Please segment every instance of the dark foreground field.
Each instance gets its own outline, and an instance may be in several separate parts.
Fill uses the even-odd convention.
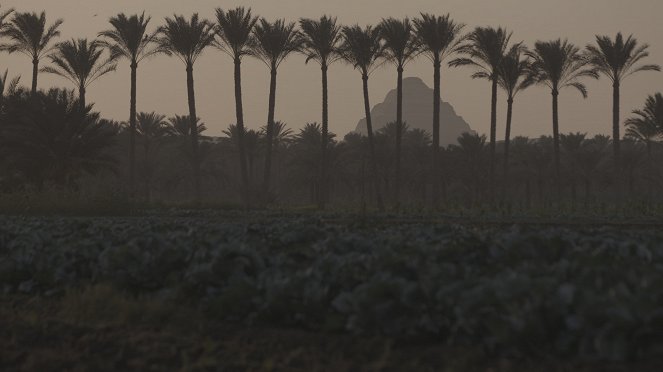
[[[0,227],[0,370],[73,371],[594,371],[660,371],[663,363],[663,234],[655,221],[623,222],[604,228],[601,222],[564,220],[565,226],[551,226],[549,221],[520,221],[519,227],[493,221],[453,223],[451,218],[361,218],[337,215],[179,213],[105,218],[1,217]]]

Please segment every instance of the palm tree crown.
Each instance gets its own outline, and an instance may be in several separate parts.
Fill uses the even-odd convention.
[[[158,33],[157,41],[160,51],[168,55],[175,55],[180,59],[188,66],[192,66],[208,46],[212,45],[215,36],[213,26],[207,21],[199,18],[197,13],[192,15],[191,19],[188,21],[182,16],[178,15],[165,19],[165,25],[159,28]]]
[[[419,51],[414,34],[414,30],[412,24],[408,18],[401,20],[393,18],[388,18],[382,20],[379,26],[381,33],[382,40],[384,44],[384,58],[388,61],[396,65],[401,68],[409,61],[414,58]]]
[[[53,24],[47,28],[46,23],[46,15],[43,11],[39,16],[37,13],[16,13],[12,19],[11,23],[7,24],[1,35],[9,39],[10,42],[1,46],[0,49],[11,53],[18,52],[26,55],[37,61],[49,53],[52,49],[49,45],[54,38],[60,35],[58,28],[63,23],[63,19],[59,19]]]
[[[79,39],[58,43],[55,48],[55,52],[49,56],[53,66],[44,67],[41,71],[58,75],[67,79],[74,83],[77,88],[85,89],[95,80],[108,73],[116,70],[117,64],[110,58],[102,58],[104,49],[101,43],[95,40],[90,42],[86,39]]]
[[[650,64],[638,65],[643,59],[649,56],[647,44],[639,45],[636,39],[631,35],[625,39],[621,33],[617,33],[614,41],[607,36],[596,36],[596,45],[588,45],[587,48],[589,63],[595,68],[597,72],[607,77],[614,83],[618,84],[625,78],[640,71],[660,71],[661,67],[656,64]]]
[[[11,15],[14,11],[13,7],[9,9],[0,13],[0,32],[4,31],[6,28],[8,24],[5,21],[9,15]]]
[[[277,68],[283,60],[285,60],[290,54],[299,50],[301,45],[301,40],[298,33],[295,29],[295,23],[287,23],[283,20],[278,20],[272,23],[263,18],[255,26],[253,32],[255,43],[253,53],[256,57],[272,68]]]
[[[457,53],[460,49],[465,37],[461,34],[464,24],[455,22],[450,19],[450,15],[438,16],[422,13],[420,18],[413,20],[417,37],[417,44],[422,54],[434,61],[442,62],[446,57]]]
[[[220,9],[216,9],[217,21],[217,34],[221,40],[215,44],[223,51],[234,59],[241,59],[242,56],[251,54],[256,41],[252,36],[253,29],[259,19],[253,16],[250,8],[239,7],[228,11]]]
[[[338,59],[337,48],[342,39],[341,28],[337,23],[337,19],[324,15],[319,20],[305,19],[300,19],[300,26],[303,38],[302,41],[302,52],[306,57],[306,63],[312,60],[324,65],[330,64]]]
[[[525,49],[521,43],[512,46],[505,55],[498,69],[498,85],[506,92],[508,97],[512,99],[521,91],[531,86],[534,82],[530,77],[531,66],[529,58],[523,58]]]
[[[145,58],[155,54],[159,50],[155,47],[156,33],[147,33],[147,28],[151,18],[145,17],[144,13],[139,16],[133,15],[128,17],[123,13],[121,13],[109,19],[112,29],[101,32],[99,36],[104,38],[103,45],[109,49],[113,59],[122,58],[127,58],[135,65]]]
[[[356,69],[360,70],[363,75],[369,75],[379,65],[378,61],[384,56],[384,47],[381,41],[381,32],[380,28],[369,26],[362,29],[359,25],[343,27],[343,42],[338,51],[339,55]]]
[[[579,48],[565,40],[558,39],[554,41],[544,42],[536,42],[534,50],[527,51],[526,55],[533,59],[531,67],[532,77],[536,83],[548,86],[554,93],[558,93],[562,88],[571,87],[576,89],[586,98],[588,94],[585,85],[578,80],[584,77],[598,78],[597,72],[593,69],[587,67],[588,61],[580,52]]]
[[[633,111],[634,116],[626,120],[627,131],[627,135],[632,134],[631,137],[640,137],[636,132],[642,132],[653,133],[658,132],[658,136],[663,135],[663,96],[660,92],[648,97],[643,108]]]
[[[161,115],[154,112],[148,113],[142,112],[137,115],[137,130],[138,134],[146,138],[154,138],[163,136],[169,133],[169,129],[165,120],[165,115]],[[185,118],[186,124],[188,124],[188,118]]]
[[[467,42],[460,47],[458,52],[466,57],[456,58],[449,63],[451,67],[464,66],[470,66],[476,68],[477,71],[471,77],[492,80],[497,79],[499,67],[508,49],[508,45],[512,34],[501,27],[496,29],[491,27],[477,27],[474,31],[467,36]]]

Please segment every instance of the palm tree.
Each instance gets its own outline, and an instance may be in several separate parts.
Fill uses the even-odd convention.
[[[16,91],[20,80],[20,76],[16,77],[10,81],[8,81],[8,70],[5,70],[4,74],[0,76],[0,112],[3,106],[5,93],[9,93],[10,94]]]
[[[134,189],[135,169],[135,149],[137,98],[137,71],[139,63],[144,59],[156,53],[157,51],[155,40],[156,38],[156,33],[148,33],[147,28],[151,18],[145,16],[143,12],[141,15],[135,15],[127,16],[123,12],[109,19],[112,28],[102,32],[98,35],[103,38],[102,44],[110,50],[111,58],[116,59],[125,58],[130,62],[131,74],[130,103],[130,112],[129,122],[130,126],[129,137],[129,188],[132,194]]]
[[[8,9],[8,10],[0,12],[0,33],[6,30],[6,29],[8,25],[5,21],[9,15],[11,15],[14,11],[14,9],[12,8]]]
[[[442,16],[438,16],[422,13],[420,18],[414,20],[416,39],[421,52],[433,62],[434,71],[433,134],[431,171],[433,187],[433,204],[436,208],[439,203],[440,181],[438,174],[438,166],[440,146],[440,75],[441,63],[448,57],[457,53],[460,49],[465,37],[460,34],[465,25],[452,21],[449,14]]]
[[[37,90],[37,81],[39,69],[39,63],[41,59],[52,51],[51,41],[61,34],[58,29],[63,22],[63,19],[58,19],[49,27],[46,26],[46,15],[44,11],[40,15],[34,13],[15,13],[11,22],[0,32],[0,36],[10,39],[9,43],[0,45],[0,50],[6,51],[11,54],[16,52],[21,53],[31,58],[33,67],[32,88],[32,94],[35,94]]]
[[[383,19],[379,25],[384,45],[384,55],[385,59],[395,65],[397,69],[397,95],[396,126],[395,173],[394,196],[394,205],[399,206],[401,179],[401,158],[402,136],[404,130],[403,115],[403,73],[405,65],[417,55],[418,51],[418,47],[415,39],[413,26],[408,18],[401,20],[393,18]]]
[[[489,184],[491,196],[493,195],[494,189],[496,148],[497,104],[497,90],[499,82],[499,70],[505,55],[508,49],[508,45],[511,37],[511,33],[500,27],[496,29],[491,27],[477,27],[473,32],[468,35],[467,42],[459,49],[459,53],[465,56],[451,61],[449,65],[453,67],[462,66],[471,66],[477,70],[471,77],[490,80],[491,84],[490,145],[490,173]]]
[[[177,15],[172,18],[165,18],[166,24],[159,28],[157,42],[161,51],[169,55],[174,55],[184,62],[186,69],[190,128],[192,151],[192,163],[194,179],[195,202],[200,202],[201,196],[200,173],[200,164],[198,150],[198,135],[195,97],[193,67],[196,61],[207,47],[213,44],[215,35],[213,26],[207,20],[201,20],[196,12],[188,21],[182,16]]]
[[[116,70],[117,65],[112,58],[101,58],[104,50],[102,44],[95,40],[90,42],[86,39],[79,39],[58,43],[55,47],[54,53],[48,56],[54,66],[48,66],[41,69],[42,72],[55,74],[65,78],[72,82],[79,91],[79,102],[82,106],[86,106],[86,88],[94,81],[106,74]]]
[[[169,118],[166,124],[168,129],[166,134],[173,136],[179,136],[186,137],[191,136],[191,129],[192,129],[190,117],[189,115],[176,115]],[[196,131],[199,137],[207,128],[200,118],[196,118]]]
[[[509,150],[514,98],[520,92],[533,84],[533,79],[528,78],[531,70],[528,58],[522,58],[524,47],[520,43],[513,46],[504,57],[498,69],[498,75],[497,80],[498,84],[507,94],[507,111],[504,148],[504,174],[505,190],[507,189],[509,165]]]
[[[239,7],[228,11],[220,9],[216,9],[217,22],[216,30],[218,35],[221,40],[216,45],[232,58],[234,63],[234,77],[237,127],[238,131],[238,144],[240,159],[240,166],[243,186],[242,195],[247,209],[250,205],[250,190],[249,177],[247,167],[247,155],[243,137],[245,132],[243,113],[241,82],[241,61],[243,56],[252,54],[255,43],[252,33],[258,18],[253,16],[250,8]]]
[[[559,131],[558,102],[558,97],[561,89],[568,87],[576,88],[585,99],[588,95],[586,87],[580,80],[585,77],[598,78],[598,74],[592,68],[587,68],[588,60],[580,53],[579,48],[565,40],[558,39],[554,41],[544,42],[540,41],[536,42],[534,50],[528,51],[526,55],[532,58],[531,77],[536,83],[550,87],[552,95],[553,139],[555,174],[558,191],[560,191],[560,154]]]
[[[292,53],[299,50],[301,45],[301,40],[298,33],[295,29],[295,23],[287,23],[283,20],[278,20],[273,23],[269,22],[263,18],[254,28],[254,35],[256,43],[253,51],[254,55],[266,64],[270,70],[270,85],[267,123],[265,132],[266,140],[265,165],[263,183],[263,193],[266,197],[270,191],[270,177],[272,162],[272,148],[274,132],[274,124],[277,77],[277,71],[280,64]]]
[[[318,207],[324,210],[327,197],[327,191],[328,157],[329,129],[328,116],[328,85],[327,74],[329,66],[339,58],[337,48],[341,40],[341,27],[337,25],[337,19],[324,15],[318,20],[304,18],[300,19],[300,26],[302,34],[302,51],[306,58],[306,63],[312,60],[318,62],[321,68],[322,78],[322,120],[321,131],[322,135],[321,144],[320,171],[319,175],[318,196]]]
[[[618,33],[613,41],[607,36],[596,36],[596,45],[588,45],[587,50],[590,63],[598,73],[607,77],[611,80],[613,87],[613,147],[616,169],[619,169],[620,131],[620,87],[623,80],[629,76],[642,71],[661,71],[661,66],[654,64],[636,65],[650,54],[646,51],[649,47],[646,43],[639,46],[637,40],[631,35],[625,40],[621,33]]]
[[[152,112],[150,113],[142,112],[137,115],[137,134],[143,139],[145,188],[145,199],[149,204],[151,197],[151,183],[153,172],[153,167],[150,158],[150,153],[152,142],[167,135],[169,131],[168,125],[165,120],[165,116]]]
[[[653,173],[652,150],[653,144],[663,138],[663,96],[660,92],[648,97],[643,108],[633,111],[634,116],[626,120],[626,137],[645,144],[647,153],[647,166],[650,177]]]
[[[383,211],[384,207],[379,185],[376,154],[372,126],[368,84],[369,75],[379,66],[379,60],[384,56],[384,48],[381,42],[381,33],[380,28],[375,28],[368,26],[363,29],[360,26],[356,25],[351,27],[344,27],[342,32],[343,42],[339,50],[341,57],[361,73],[363,85],[364,104],[371,160],[371,164],[373,183],[376,200],[379,211]]]

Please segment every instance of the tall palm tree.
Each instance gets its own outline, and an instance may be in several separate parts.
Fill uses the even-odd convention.
[[[523,58],[524,47],[520,43],[511,47],[509,51],[504,57],[498,69],[498,75],[497,79],[498,85],[507,93],[507,110],[504,146],[504,175],[505,189],[506,191],[508,181],[509,161],[509,151],[514,98],[518,93],[532,85],[533,81],[530,77],[530,62],[528,58]]]
[[[103,38],[102,44],[109,49],[113,59],[125,58],[130,62],[131,76],[129,122],[130,126],[129,137],[129,188],[132,193],[134,189],[135,169],[135,149],[137,98],[137,71],[139,63],[144,59],[156,53],[157,49],[155,41],[156,39],[156,33],[148,33],[147,28],[151,18],[145,16],[143,12],[141,15],[134,15],[128,16],[122,13],[110,18],[111,29],[99,33],[99,36]]]
[[[41,69],[42,72],[51,73],[65,78],[73,83],[79,92],[79,102],[84,108],[86,105],[86,90],[89,85],[96,80],[106,74],[116,70],[117,65],[111,57],[106,58],[102,58],[104,50],[103,45],[99,42],[95,40],[90,42],[86,39],[80,39],[76,40],[66,41],[56,45],[53,53],[48,56],[53,66],[48,66]]]
[[[220,9],[216,9],[217,22],[216,28],[220,41],[215,44],[232,58],[234,63],[234,76],[237,130],[238,130],[238,143],[241,173],[242,179],[242,195],[247,209],[250,205],[250,186],[247,165],[247,155],[243,137],[245,132],[243,113],[242,95],[241,86],[241,61],[244,56],[252,54],[256,40],[252,36],[253,30],[259,18],[253,16],[250,8],[239,7],[228,11]]]
[[[396,119],[395,179],[394,186],[394,204],[398,207],[400,198],[401,174],[401,158],[402,136],[404,130],[403,115],[403,74],[405,65],[415,57],[418,52],[418,46],[415,39],[414,30],[412,24],[408,18],[401,20],[393,18],[382,19],[379,25],[384,46],[384,55],[385,59],[396,66],[397,72],[397,96]]]
[[[300,25],[302,36],[302,51],[306,58],[306,63],[312,60],[318,62],[321,68],[322,86],[322,120],[321,131],[322,135],[321,144],[321,153],[318,186],[318,208],[324,209],[327,198],[328,151],[329,135],[328,110],[328,77],[327,75],[329,66],[339,58],[337,48],[342,39],[341,28],[337,23],[337,19],[324,15],[320,19],[316,20],[304,18],[300,19]]]
[[[374,138],[372,127],[371,112],[369,97],[368,80],[370,75],[379,65],[380,60],[384,54],[384,48],[381,42],[381,29],[368,26],[362,29],[359,25],[349,27],[344,27],[342,32],[343,42],[339,50],[341,57],[361,73],[363,87],[364,105],[366,118],[368,137],[371,160],[371,166],[374,190],[378,209],[383,212],[384,206],[380,191],[377,166]]]
[[[546,42],[540,41],[536,42],[534,49],[525,53],[532,59],[531,71],[532,77],[536,83],[547,86],[551,89],[552,99],[553,142],[555,174],[558,192],[560,191],[560,154],[559,131],[558,98],[561,89],[568,87],[577,89],[585,99],[588,95],[586,87],[580,80],[585,77],[598,78],[597,72],[593,69],[588,67],[588,61],[580,52],[579,48],[565,40],[558,39]]]
[[[0,36],[10,39],[8,43],[0,45],[0,50],[6,51],[11,54],[16,52],[21,53],[31,58],[33,67],[32,88],[32,93],[35,94],[37,90],[37,83],[39,68],[39,63],[41,59],[52,51],[51,41],[60,35],[59,28],[63,21],[62,19],[58,19],[51,25],[47,27],[46,22],[46,15],[44,11],[40,15],[34,13],[15,13],[10,23],[0,32]]]
[[[494,189],[496,145],[497,105],[497,90],[499,82],[499,71],[502,61],[508,50],[508,45],[511,37],[511,33],[500,27],[496,29],[491,27],[477,27],[474,31],[469,34],[467,38],[467,42],[459,49],[459,53],[465,56],[453,60],[448,64],[453,67],[464,66],[470,66],[477,69],[471,78],[488,79],[491,83],[491,101],[490,124],[490,176],[489,180],[490,194],[493,195]]]
[[[215,36],[214,27],[208,21],[200,19],[196,12],[188,21],[182,16],[176,15],[172,18],[165,18],[166,24],[159,28],[157,42],[161,51],[169,55],[174,55],[184,62],[186,67],[189,117],[191,129],[190,133],[192,148],[192,163],[194,179],[194,200],[199,203],[201,198],[200,171],[200,163],[199,159],[197,122],[193,68],[195,63],[206,48],[213,44]]]
[[[415,28],[416,40],[421,52],[432,61],[434,69],[433,120],[433,134],[431,172],[433,187],[433,204],[435,208],[439,205],[440,179],[438,176],[438,166],[440,147],[440,77],[441,63],[448,57],[455,54],[460,50],[464,37],[461,33],[464,25],[456,22],[451,19],[449,14],[442,16],[438,16],[422,13],[419,18],[413,20]]]
[[[650,64],[638,65],[642,60],[649,56],[647,44],[639,45],[636,39],[632,35],[624,39],[621,33],[618,33],[613,41],[607,36],[596,36],[596,45],[589,45],[586,47],[590,63],[598,73],[607,77],[611,80],[613,87],[613,147],[616,169],[619,169],[620,131],[620,87],[623,80],[629,76],[642,71],[660,71],[661,67],[656,64]]]
[[[270,191],[270,175],[272,164],[272,148],[274,132],[274,124],[277,76],[277,71],[279,66],[290,54],[299,50],[301,45],[301,40],[298,33],[295,29],[295,23],[287,23],[283,20],[278,20],[272,23],[263,18],[256,25],[254,29],[255,45],[253,52],[255,56],[266,64],[270,70],[270,87],[269,92],[268,115],[266,129],[266,142],[265,163],[263,183],[263,193],[266,197]]]
[[[10,81],[8,81],[8,70],[5,70],[4,74],[0,76],[0,112],[3,106],[5,94],[8,93],[10,94],[16,91],[20,80],[20,76],[15,77]]]
[[[151,186],[152,176],[154,171],[150,157],[150,152],[153,142],[158,139],[168,135],[169,129],[164,116],[153,112],[150,113],[142,112],[137,114],[137,134],[142,138],[144,154],[144,160],[145,200],[150,203],[151,197]]]

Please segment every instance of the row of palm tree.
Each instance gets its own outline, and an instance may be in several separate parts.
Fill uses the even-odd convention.
[[[254,16],[249,8],[240,7],[231,10],[216,9],[216,22],[207,21],[194,14],[190,19],[177,15],[165,19],[165,24],[152,32],[148,31],[150,19],[143,14],[130,16],[120,14],[110,19],[111,28],[99,34],[100,40],[89,41],[82,39],[54,44],[62,19],[47,27],[45,13],[15,13],[10,22],[5,22],[11,10],[0,15],[0,37],[10,40],[0,48],[10,53],[19,52],[32,57],[33,69],[32,93],[36,92],[38,71],[54,73],[72,81],[79,90],[79,102],[85,106],[85,88],[96,79],[116,69],[118,59],[125,58],[130,62],[131,72],[129,171],[131,190],[135,179],[136,78],[139,61],[158,53],[175,56],[184,62],[186,69],[195,200],[200,200],[200,178],[197,123],[193,68],[197,59],[209,47],[217,47],[232,58],[234,67],[236,122],[244,204],[252,205],[244,139],[245,130],[241,84],[241,63],[244,56],[257,57],[269,67],[270,75],[267,138],[273,135],[278,67],[292,53],[299,52],[320,65],[322,74],[322,127],[319,206],[323,209],[326,201],[327,151],[329,138],[327,76],[329,64],[343,59],[361,73],[372,177],[378,178],[370,107],[368,82],[370,74],[385,62],[395,64],[397,73],[396,158],[400,159],[402,121],[402,79],[405,65],[417,56],[426,56],[433,64],[434,95],[432,129],[431,175],[438,169],[439,152],[441,64],[450,58],[450,67],[469,66],[475,68],[472,77],[491,81],[489,183],[494,186],[496,165],[497,119],[497,96],[499,86],[507,93],[504,173],[508,175],[508,160],[514,97],[533,83],[551,88],[554,159],[556,174],[560,173],[560,146],[558,97],[562,88],[575,88],[586,98],[587,90],[582,79],[606,76],[613,82],[613,138],[615,169],[619,169],[619,98],[622,79],[641,71],[660,71],[659,65],[639,63],[648,56],[648,44],[639,45],[634,37],[625,38],[619,33],[614,40],[606,36],[597,36],[595,45],[589,45],[583,50],[566,40],[538,41],[530,51],[522,42],[511,44],[512,33],[502,28],[478,27],[464,34],[465,25],[455,22],[449,15],[439,16],[422,13],[416,20],[387,18],[377,26],[340,26],[335,18],[324,16],[318,19],[301,19],[298,25],[281,20],[273,22]],[[268,146],[263,177],[263,195],[270,190],[271,150]],[[377,208],[384,209],[384,203],[378,181],[373,183]],[[440,178],[433,176],[433,205],[439,204]],[[39,61],[48,56],[53,66],[39,69]],[[394,182],[397,190],[401,184],[399,159]],[[105,48],[110,51],[109,57],[101,57]],[[399,191],[393,198],[398,205]]]

